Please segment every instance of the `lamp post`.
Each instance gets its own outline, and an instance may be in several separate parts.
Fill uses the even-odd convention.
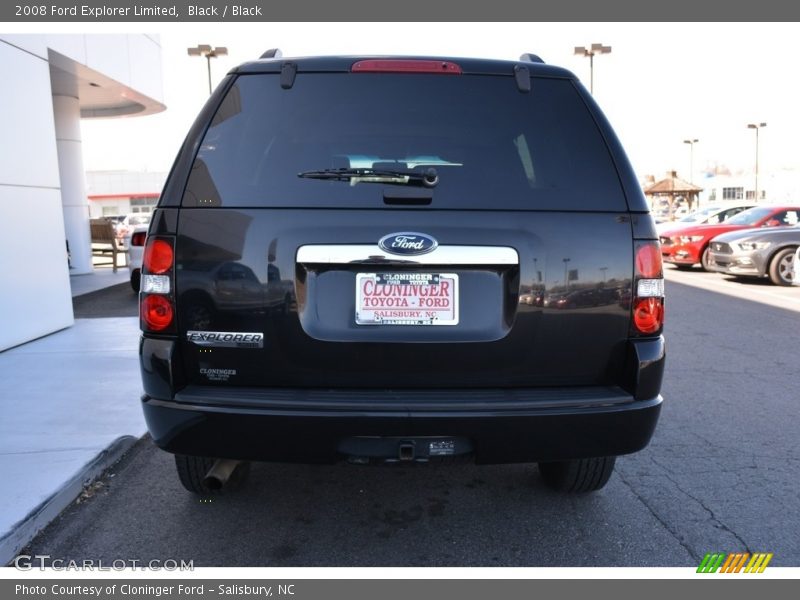
[[[226,47],[217,47],[215,48],[210,45],[201,44],[196,47],[187,48],[188,56],[204,56],[207,60],[208,80],[209,96],[212,92],[211,73],[210,63],[212,58],[215,58],[219,56],[224,56],[228,54],[228,51]]]
[[[693,184],[693,150],[694,144],[698,143],[700,139],[687,139],[683,141],[684,144],[688,144],[690,147],[690,183]]]
[[[748,128],[755,130],[755,183],[754,198],[757,203],[759,199],[758,194],[758,184],[759,162],[759,130],[768,124],[764,122],[762,122],[757,124],[751,123],[747,125]]]
[[[596,54],[604,54],[611,53],[612,49],[610,46],[605,46],[600,43],[593,43],[589,48],[583,47],[574,47],[574,54],[580,56],[589,57],[590,61],[590,92],[593,93],[593,59]]]
[[[684,144],[688,144],[690,148],[690,168],[689,170],[690,182],[693,186],[693,152],[694,144],[698,143],[700,139],[696,139],[687,139],[683,141]],[[697,208],[699,208],[699,194],[697,197]],[[691,200],[691,194],[695,194],[691,191],[689,198]],[[691,207],[691,201],[690,205]]]

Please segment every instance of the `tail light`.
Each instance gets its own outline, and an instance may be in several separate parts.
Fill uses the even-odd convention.
[[[143,298],[141,308],[141,317],[151,331],[162,331],[167,328],[173,323],[174,317],[174,311],[172,303],[163,296],[159,295],[148,295]]]
[[[174,238],[165,236],[152,236],[147,239],[143,257],[140,287],[141,291],[140,312],[140,324],[143,331],[161,333],[172,333],[176,331],[174,294]]]
[[[636,334],[654,335],[660,332],[663,326],[664,318],[664,285],[662,259],[659,243],[654,241],[636,242],[635,253],[634,293],[632,306],[633,312],[633,327]]]
[[[131,245],[134,246],[140,247],[145,245],[146,236],[146,232],[140,231],[141,232],[136,232],[132,235],[131,240]]]
[[[158,274],[162,274],[171,269],[174,261],[174,254],[171,241],[159,238],[151,240],[146,246],[143,258],[143,265],[147,272]]]

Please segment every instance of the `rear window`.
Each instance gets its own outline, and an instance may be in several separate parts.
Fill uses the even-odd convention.
[[[183,200],[183,206],[216,207],[372,207],[383,204],[384,193],[391,195],[401,186],[382,183],[330,181],[297,177],[302,172],[344,168],[364,168],[422,172],[432,167],[438,172],[439,184],[432,190],[431,207],[475,209],[626,210],[625,201],[611,157],[595,122],[570,80],[533,78],[531,93],[519,93],[513,77],[410,74],[299,74],[292,89],[281,89],[278,75],[264,74],[238,76],[209,127],[195,159]]]

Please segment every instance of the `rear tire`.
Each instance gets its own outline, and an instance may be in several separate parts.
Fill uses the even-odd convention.
[[[703,251],[701,255],[701,265],[702,269],[708,272],[713,272],[713,270],[710,266],[709,260],[710,248],[706,247]]]
[[[605,486],[613,472],[616,457],[603,457],[554,462],[542,462],[538,464],[541,477],[546,485],[556,491],[570,493],[585,493],[599,490]]]
[[[135,293],[139,293],[140,289],[141,275],[141,270],[137,269],[131,272],[130,280],[130,284],[132,288]]]
[[[201,496],[218,495],[227,491],[232,491],[241,487],[249,472],[249,463],[242,463],[237,467],[224,487],[220,490],[212,489],[204,484],[204,478],[215,462],[214,458],[183,455],[175,455],[174,457],[179,480],[183,487],[188,491]]]
[[[792,248],[787,248],[777,252],[770,262],[768,273],[769,277],[773,284],[783,286],[792,286],[799,274],[793,272],[793,261],[796,250]]]

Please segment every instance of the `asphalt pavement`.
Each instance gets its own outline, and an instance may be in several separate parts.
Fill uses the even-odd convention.
[[[546,490],[533,465],[380,467],[255,464],[247,485],[238,492],[203,501],[184,491],[177,481],[171,456],[158,451],[147,437],[28,546],[28,553],[67,559],[193,559],[196,566],[696,566],[707,552],[773,552],[772,566],[800,566],[800,443],[798,313],[681,284],[668,277],[667,324],[668,356],[662,416],[651,445],[640,453],[618,459],[617,470],[605,490],[589,496],[566,496]]]
[[[124,282],[99,290],[73,297],[73,309],[75,318],[138,317],[138,294],[134,293],[129,283]]]

